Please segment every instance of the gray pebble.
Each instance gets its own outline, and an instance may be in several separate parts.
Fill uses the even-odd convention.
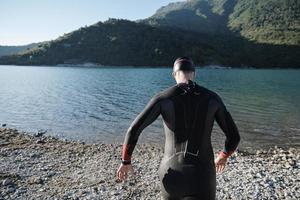
[[[2,181],[2,185],[5,186],[12,185],[13,183],[12,179],[8,178],[6,178]]]
[[[45,199],[49,198],[54,199],[147,199],[160,199],[160,190],[159,179],[157,171],[163,154],[163,148],[150,145],[141,144],[136,146],[133,163],[135,176],[124,182],[116,182],[116,171],[119,165],[119,160],[122,144],[102,144],[92,145],[73,142],[64,142],[55,138],[44,136],[36,138],[23,133],[17,134],[9,129],[0,129],[0,133],[3,138],[12,143],[0,149],[2,158],[0,165],[1,170],[19,174],[21,179],[15,189],[6,183],[0,194],[5,198],[9,196],[13,199]],[[299,148],[283,149],[277,147],[266,150],[260,150],[256,153],[238,152],[228,160],[228,164],[223,172],[217,175],[217,199],[300,199],[300,181]],[[42,145],[37,145],[39,139],[48,141]]]
[[[7,189],[7,192],[10,193],[14,193],[16,190],[17,189],[13,186],[9,186]]]

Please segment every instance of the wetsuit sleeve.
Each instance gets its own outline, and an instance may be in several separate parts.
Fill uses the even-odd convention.
[[[225,144],[224,153],[228,155],[226,157],[230,156],[236,149],[239,143],[240,139],[240,137],[238,129],[231,115],[226,108],[226,107],[220,97],[218,97],[218,108],[215,114],[215,118],[218,124],[224,133],[226,137]]]
[[[131,156],[138,140],[138,138],[140,134],[143,130],[145,128],[153,122],[160,114],[160,104],[159,100],[158,95],[155,95],[148,103],[140,114],[137,116],[128,129],[126,133],[124,142],[122,148],[122,160],[130,161],[131,160]]]

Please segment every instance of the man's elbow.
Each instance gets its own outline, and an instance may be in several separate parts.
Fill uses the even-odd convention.
[[[237,131],[235,135],[236,135],[233,139],[235,144],[237,144],[235,146],[237,147],[240,142],[241,138],[239,132]]]
[[[235,130],[231,132],[230,137],[228,139],[229,144],[231,144],[232,148],[232,149],[236,149],[240,142],[241,138],[239,133],[237,129],[235,129]]]
[[[236,139],[238,143],[240,142],[241,138],[239,133],[237,133],[237,139]]]
[[[127,133],[132,134],[130,135],[135,135],[139,130],[139,129],[138,125],[134,124],[136,125],[132,125],[128,128]]]
[[[136,125],[133,125],[129,127],[126,134],[127,136],[128,137],[132,140],[136,141],[137,140],[139,136],[141,131],[140,127]]]

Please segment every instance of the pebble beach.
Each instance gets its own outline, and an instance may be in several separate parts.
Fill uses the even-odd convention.
[[[64,140],[41,134],[31,134],[8,128],[0,128],[0,200],[7,199],[84,199],[160,199],[159,179],[157,170],[163,155],[163,147],[158,145],[138,143],[135,148],[132,162],[135,175],[130,174],[128,179],[121,182],[117,180],[116,172],[120,164],[122,144],[87,144],[80,142]],[[217,199],[300,199],[300,147],[293,147],[285,149],[276,147],[268,149],[262,149],[255,152],[238,151],[228,159],[228,164],[223,172],[217,175]],[[215,152],[220,151],[215,148]]]

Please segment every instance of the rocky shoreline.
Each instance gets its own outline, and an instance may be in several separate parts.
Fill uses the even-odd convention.
[[[138,143],[134,151],[133,167],[135,172],[135,176],[130,176],[126,182],[117,182],[116,171],[120,164],[121,144],[86,144],[73,141],[65,141],[54,137],[46,136],[42,134],[32,135],[9,128],[0,128],[0,199],[77,199],[160,199],[159,177],[157,172],[163,153],[163,147],[153,144],[146,144]],[[217,199],[300,199],[300,148],[294,148],[284,149],[275,147],[268,150],[259,150],[255,153],[250,153],[239,151],[233,155],[223,173],[217,175]]]

